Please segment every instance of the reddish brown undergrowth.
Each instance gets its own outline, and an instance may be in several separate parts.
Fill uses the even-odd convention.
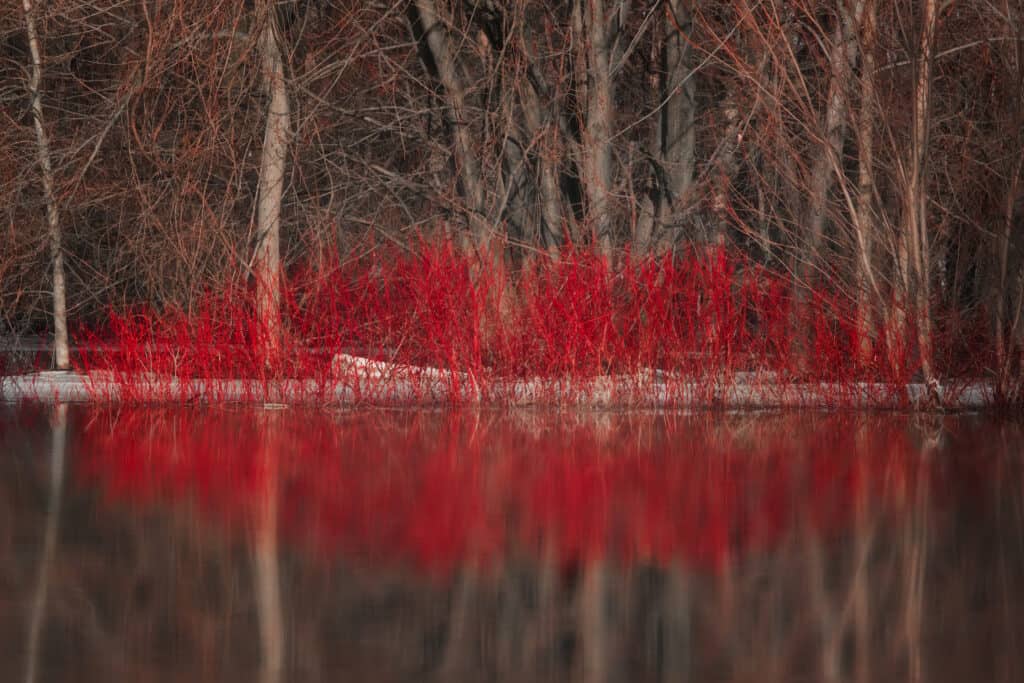
[[[298,268],[285,279],[279,340],[255,315],[250,286],[210,293],[194,311],[140,309],[112,312],[104,325],[79,332],[80,369],[87,374],[98,398],[115,386],[121,401],[148,397],[293,401],[441,402],[578,402],[600,396],[602,403],[634,403],[653,387],[661,387],[658,403],[722,401],[723,386],[757,386],[762,390],[798,383],[823,385],[836,405],[863,395],[869,382],[879,402],[899,402],[901,389],[920,372],[912,320],[897,329],[885,325],[864,343],[859,339],[854,304],[842,291],[814,291],[795,311],[790,279],[723,249],[652,258],[624,258],[614,265],[591,253],[567,252],[558,260],[537,257],[513,269],[487,267],[448,244],[421,243],[413,251],[379,247],[359,255],[325,259],[338,265],[330,269]],[[947,384],[982,376],[994,363],[984,339],[962,340],[970,324],[937,316],[933,340],[936,364]]]

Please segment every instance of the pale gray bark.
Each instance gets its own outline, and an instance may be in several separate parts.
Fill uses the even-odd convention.
[[[664,60],[665,76],[664,97],[666,101],[663,118],[664,137],[662,143],[663,161],[669,184],[668,188],[670,205],[678,213],[682,207],[680,201],[686,197],[692,187],[694,179],[696,140],[696,83],[693,75],[692,50],[685,34],[689,27],[690,18],[688,9],[682,0],[670,0],[666,3]],[[671,241],[677,241],[678,235],[666,236]]]
[[[808,215],[805,222],[808,229],[806,259],[802,265],[805,272],[810,272],[819,266],[818,259],[827,216],[827,200],[836,180],[833,170],[842,168],[841,158],[846,129],[848,101],[847,90],[850,79],[850,66],[856,57],[857,45],[848,31],[848,25],[837,15],[829,53],[830,77],[823,132],[823,149],[816,155],[811,167]]]
[[[664,230],[666,221],[671,214],[679,215],[683,207],[682,200],[686,197],[694,182],[696,136],[695,120],[696,110],[696,91],[690,45],[686,35],[690,28],[690,13],[681,0],[669,0],[665,4],[663,17],[653,28],[652,45],[650,61],[657,66],[649,80],[650,91],[657,99],[657,109],[649,144],[649,155],[658,169],[652,191],[644,198],[634,233],[634,248],[637,253],[644,253],[657,244],[670,248],[680,237],[678,227],[668,235]]]
[[[577,65],[585,65],[586,86],[580,99],[584,104],[586,115],[581,144],[581,178],[587,202],[587,218],[593,243],[601,255],[610,256],[612,243],[612,194],[614,178],[613,171],[612,136],[615,109],[612,64],[616,40],[616,23],[606,10],[604,0],[580,0],[574,10],[577,14],[574,24],[577,42]]]
[[[275,9],[273,2],[267,2],[263,30],[260,36],[260,48],[264,86],[269,98],[260,166],[257,213],[257,234],[253,268],[256,279],[257,295],[257,312],[272,345],[278,341],[280,333],[280,232],[282,201],[290,131],[290,104],[285,81],[284,67],[279,44]]]
[[[902,236],[906,251],[904,261],[904,295],[914,315],[917,328],[917,343],[923,373],[927,384],[933,387],[935,379],[932,361],[930,300],[931,296],[930,247],[927,214],[927,176],[933,53],[935,32],[937,24],[937,0],[924,0],[921,11],[921,30],[917,53],[915,57],[916,69],[913,97],[913,117],[909,158],[904,169],[905,179]]]
[[[542,219],[541,234],[541,244],[550,251],[556,249],[564,232],[562,200],[558,180],[557,160],[559,147],[558,140],[558,127],[550,123],[541,102],[542,93],[536,91],[534,84],[524,84],[522,100],[524,119],[531,136],[541,136],[541,141],[537,156],[537,170]]]
[[[43,547],[37,575],[37,584],[33,596],[26,651],[25,683],[32,683],[36,680],[42,630],[46,615],[50,573],[57,545],[65,466],[67,431],[67,405],[58,403],[54,408],[50,462],[50,490],[47,508],[47,515],[43,541]]]
[[[57,369],[66,370],[70,367],[66,303],[65,269],[59,213],[54,192],[54,179],[48,135],[45,129],[41,98],[42,58],[39,38],[35,24],[32,0],[22,0],[30,51],[32,59],[28,87],[31,103],[31,109],[37,141],[37,154],[41,171],[49,237],[52,269],[52,309],[54,329],[54,364]]]
[[[872,294],[877,298],[881,296],[874,273],[874,226],[873,198],[875,189],[874,174],[874,153],[875,91],[874,73],[875,69],[876,11],[875,0],[859,0],[854,11],[855,22],[860,26],[861,36],[860,100],[857,128],[858,165],[857,195],[854,226],[857,243],[857,327],[860,340],[858,351],[862,361],[868,361],[871,348],[870,340],[874,335],[874,319],[871,300]]]
[[[416,0],[415,5],[426,43],[437,70],[438,76],[445,93],[447,119],[453,135],[455,161],[470,219],[470,227],[474,238],[479,245],[487,241],[489,228],[485,219],[483,187],[480,174],[480,166],[474,153],[465,100],[465,89],[457,69],[454,56],[450,48],[447,31],[439,19],[433,0]]]

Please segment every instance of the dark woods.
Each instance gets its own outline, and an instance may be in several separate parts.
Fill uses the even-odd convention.
[[[0,335],[52,330],[54,272],[65,272],[71,326],[140,302],[189,309],[199,297],[244,277],[256,283],[261,316],[278,309],[277,270],[326,268],[342,252],[443,237],[512,271],[525,261],[586,249],[611,258],[722,247],[791,280],[796,301],[821,288],[844,293],[865,340],[885,329],[915,339],[927,375],[934,327],[965,335],[969,323],[979,325],[1004,367],[1024,338],[1024,228],[1024,12],[1020,0],[831,0],[823,2],[431,0],[400,2],[219,2],[108,0],[4,0],[0,16],[0,160],[4,245],[0,252]]]

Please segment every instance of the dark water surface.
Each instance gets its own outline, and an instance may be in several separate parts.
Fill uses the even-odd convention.
[[[722,414],[374,411],[316,412],[303,410],[0,408],[0,681],[813,681],[1024,681],[1024,422],[977,416],[794,413]]]

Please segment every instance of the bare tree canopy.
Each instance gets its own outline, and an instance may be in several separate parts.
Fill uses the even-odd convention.
[[[66,268],[67,313],[75,325],[139,303],[188,309],[201,294],[244,277],[264,288],[259,306],[269,320],[279,304],[278,277],[298,265],[313,267],[359,244],[444,238],[512,265],[543,255],[593,250],[607,259],[723,246],[792,280],[796,302],[823,286],[849,294],[864,338],[887,333],[914,339],[928,377],[935,317],[983,318],[1003,360],[1022,346],[1024,291],[1024,11],[1019,0],[978,1],[836,0],[807,3],[665,0],[412,0],[399,3],[295,0],[207,3],[116,0],[3,1],[0,7],[0,188],[4,221],[0,266],[0,335],[62,332],[58,305]]]

